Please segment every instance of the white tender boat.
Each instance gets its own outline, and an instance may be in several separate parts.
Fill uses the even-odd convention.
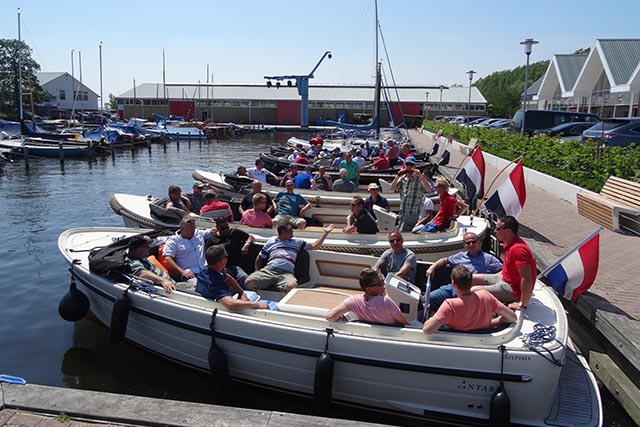
[[[352,322],[327,322],[322,314],[354,291],[360,270],[376,261],[372,257],[321,251],[309,251],[308,280],[277,303],[279,311],[262,310],[228,311],[220,304],[195,294],[178,291],[166,295],[161,288],[112,281],[89,270],[89,254],[92,249],[114,244],[126,246],[126,239],[139,233],[139,229],[91,227],[70,229],[61,234],[58,241],[59,250],[72,269],[77,288],[88,297],[91,312],[104,324],[111,327],[112,337],[118,335],[155,354],[201,371],[212,371],[220,388],[227,378],[281,391],[314,398],[319,402],[351,405],[427,420],[440,420],[461,425],[487,425],[494,394],[502,382],[510,400],[510,422],[516,425],[539,426],[599,426],[603,422],[599,394],[594,378],[582,359],[571,350],[567,319],[561,303],[549,287],[537,282],[528,307],[515,323],[498,330],[467,333],[444,331],[428,336],[419,327],[394,327]],[[399,303],[408,318],[414,319],[421,293],[392,275],[387,282],[387,294]],[[122,300],[126,290],[129,303],[128,311],[114,310],[114,302]],[[506,416],[502,409],[493,416]]]
[[[481,217],[459,216],[449,229],[441,232],[416,234],[408,232],[402,233],[404,240],[403,246],[413,251],[418,259],[433,262],[442,257],[451,255],[463,249],[463,235],[467,232],[473,232],[482,240],[489,231],[489,222]],[[395,215],[377,210],[380,232],[375,234],[346,234],[336,227],[326,238],[320,249],[339,252],[380,256],[389,247],[388,234],[395,226]],[[114,212],[122,216],[125,226],[150,228],[177,227],[180,218],[176,216],[165,216],[163,210],[157,203],[160,199],[149,196],[140,196],[117,193],[109,201]],[[256,228],[234,223],[233,226],[242,229],[255,237],[257,243],[264,243],[269,238],[277,235],[277,229]],[[304,230],[296,230],[294,235],[311,243],[321,236],[322,227],[308,227]],[[213,219],[196,216],[196,226],[202,228],[216,227]],[[328,211],[325,218],[330,220],[332,213]],[[345,214],[340,213],[341,219],[344,224]]]

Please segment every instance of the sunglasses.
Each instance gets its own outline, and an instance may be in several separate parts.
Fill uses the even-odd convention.
[[[379,281],[375,283],[372,283],[368,286],[371,287],[377,287],[384,286],[385,283],[381,280],[379,280]]]
[[[389,241],[390,243],[394,243],[403,241],[403,239],[401,238],[397,238],[393,239],[389,239]]]
[[[467,245],[475,244],[478,240],[472,240],[468,241],[465,241],[464,244]]]
[[[357,203],[351,203],[350,206],[354,207],[355,206],[361,206]]]

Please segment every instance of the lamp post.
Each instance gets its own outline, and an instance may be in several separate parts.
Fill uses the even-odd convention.
[[[523,136],[525,128],[526,109],[527,95],[528,80],[529,68],[529,58],[532,51],[532,45],[540,43],[532,38],[528,38],[520,42],[521,45],[524,45],[525,49],[526,59],[525,78],[524,82],[523,105],[523,112],[522,117],[521,130],[520,135]]]
[[[473,70],[470,70],[465,73],[469,75],[469,93],[468,97],[467,116],[467,126],[468,126],[470,119],[470,114],[471,94],[471,88],[473,76],[477,73]]]
[[[442,98],[444,86],[442,85],[440,85],[440,92],[439,109],[439,115],[442,115]]]
[[[425,93],[426,99],[424,111],[425,120],[428,120],[428,103],[429,93],[428,91]]]

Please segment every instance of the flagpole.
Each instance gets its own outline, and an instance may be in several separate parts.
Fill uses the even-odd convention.
[[[513,160],[502,169],[494,178],[490,184],[487,190],[485,190],[485,195],[487,194],[491,194],[491,191],[494,184],[498,178],[508,167],[517,162],[518,162],[523,159],[526,153]],[[481,201],[478,205],[474,211],[473,216],[477,216],[477,213],[482,206],[486,200],[486,197],[483,197]]]
[[[540,278],[547,275],[546,274],[557,266],[563,261],[571,254],[588,241],[600,232],[604,227],[599,227],[595,230],[573,247],[557,260],[549,266],[542,272],[536,277]]]

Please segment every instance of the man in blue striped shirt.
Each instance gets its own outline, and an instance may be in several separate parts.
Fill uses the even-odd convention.
[[[266,289],[274,286],[279,290],[283,292],[287,292],[298,286],[297,280],[294,274],[295,264],[299,251],[303,249],[312,250],[318,249],[322,244],[328,235],[334,228],[333,223],[323,228],[323,234],[314,242],[309,244],[305,241],[301,239],[293,237],[293,229],[290,224],[278,225],[277,231],[279,236],[270,238],[265,244],[255,261],[255,271],[245,280],[245,285],[248,289],[253,290]],[[266,267],[260,268],[264,260],[267,260]]]

